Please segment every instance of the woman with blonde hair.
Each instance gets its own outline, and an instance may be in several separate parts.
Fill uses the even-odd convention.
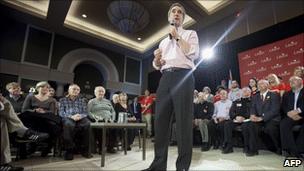
[[[61,120],[59,116],[55,115],[56,109],[56,100],[48,95],[50,86],[47,81],[42,81],[37,83],[35,88],[37,93],[38,94],[28,95],[23,104],[21,118],[25,125],[37,131],[49,133],[50,137],[49,136],[48,147],[44,151],[43,150],[41,156],[47,156],[51,149],[55,143],[55,141],[60,134],[61,130]]]
[[[136,118],[131,114],[131,111],[129,105],[127,104],[128,100],[128,97],[126,93],[123,92],[119,94],[119,101],[115,107],[116,115],[116,119],[119,118],[119,113],[127,113],[128,116],[127,117],[128,122],[136,122]],[[134,143],[133,142],[135,137],[135,130],[129,129],[127,131],[128,139],[128,143],[127,150],[131,150],[131,149],[130,145]]]
[[[277,92],[282,97],[286,90],[286,88],[285,84],[282,84],[279,79],[277,75],[272,73],[268,75],[267,78],[267,79],[269,83],[269,89],[273,92]]]

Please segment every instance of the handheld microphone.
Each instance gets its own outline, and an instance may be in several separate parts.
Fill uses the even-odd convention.
[[[171,22],[170,20],[170,25],[173,26],[177,27],[176,26],[176,24],[174,18]],[[172,37],[171,33],[169,33],[169,39],[172,40],[173,36]]]

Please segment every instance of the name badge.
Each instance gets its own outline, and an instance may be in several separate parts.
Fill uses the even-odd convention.
[[[237,107],[241,107],[242,105],[243,104],[239,103],[235,105],[237,105]]]

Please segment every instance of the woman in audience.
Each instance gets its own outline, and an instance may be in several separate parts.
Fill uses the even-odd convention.
[[[124,113],[128,113],[128,122],[136,122],[136,118],[132,115],[128,104],[127,103],[128,98],[126,93],[120,93],[119,96],[119,102],[115,107],[116,114],[116,118],[118,118],[119,114],[119,113],[123,112]],[[128,134],[128,143],[127,150],[131,150],[131,149],[130,145],[134,143],[133,142],[135,137],[135,130],[131,129],[128,129],[127,136]]]
[[[50,85],[45,81],[41,81],[36,84],[36,89],[39,94],[33,95],[28,95],[25,100],[23,104],[21,118],[24,121],[25,125],[29,127],[39,131],[48,133],[50,135],[48,143],[48,147],[42,152],[41,156],[47,156],[54,144],[61,131],[61,121],[59,116],[55,115],[56,109],[56,102],[53,98],[48,96],[49,89]]]
[[[89,114],[93,117],[95,121],[102,122],[114,122],[115,118],[115,111],[110,101],[104,98],[105,92],[106,92],[103,86],[98,86],[96,87],[95,88],[94,93],[96,97],[88,102],[88,110]],[[110,153],[114,153],[116,152],[114,148],[116,137],[115,129],[108,129],[107,136],[107,141],[108,139],[107,146],[107,152]],[[99,145],[99,147],[101,147],[102,139],[102,135],[100,131],[99,130],[95,130],[95,135],[98,141]],[[101,153],[102,148],[99,148],[99,153]],[[95,136],[94,138],[93,137],[95,143]],[[95,145],[95,144],[96,143],[92,144]]]
[[[204,93],[204,96],[206,96],[206,100],[209,102],[213,103],[213,95],[211,93],[211,89],[207,86],[204,87],[202,92]]]
[[[257,79],[255,78],[251,78],[249,81],[249,87],[251,90],[252,95],[254,95],[258,92],[257,83]]]
[[[281,96],[281,98],[286,90],[286,86],[282,84],[281,83],[279,79],[276,74],[269,74],[267,77],[267,79],[269,83],[270,88],[269,86],[270,91],[278,93]]]

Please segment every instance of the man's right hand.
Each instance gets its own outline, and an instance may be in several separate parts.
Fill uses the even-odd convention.
[[[160,50],[159,48],[155,50],[154,53],[154,60],[153,60],[155,64],[155,66],[160,67],[164,65],[165,65],[165,60],[162,59],[162,54],[161,56],[162,53],[161,48]]]

